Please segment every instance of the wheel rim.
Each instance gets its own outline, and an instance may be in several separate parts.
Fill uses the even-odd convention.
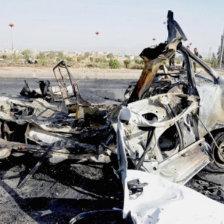
[[[216,146],[214,149],[214,153],[213,151],[214,157],[215,162],[218,166],[223,168],[224,166],[224,141],[220,141],[222,142],[217,142],[217,143],[219,147],[218,150]]]
[[[223,163],[224,161],[224,140],[219,146],[218,153],[219,158]]]

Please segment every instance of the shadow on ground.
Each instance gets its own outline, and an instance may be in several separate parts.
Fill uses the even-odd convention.
[[[1,197],[0,202],[3,206],[0,206],[0,223],[23,223],[27,222],[32,223],[67,223],[73,217],[81,212],[89,211],[93,210],[110,209],[114,207],[122,208],[122,199],[123,197],[120,182],[113,173],[112,164],[73,164],[69,161],[53,166],[48,165],[47,163],[43,164],[36,174],[20,189],[15,188],[17,185],[33,167],[38,160],[28,155],[17,158],[11,157],[0,164],[1,175],[0,186],[0,193]]]

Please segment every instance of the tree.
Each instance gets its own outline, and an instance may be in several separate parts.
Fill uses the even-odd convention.
[[[126,59],[125,61],[124,59],[124,64],[126,68],[128,68],[131,62],[130,60]]]
[[[23,54],[24,59],[28,60],[31,56],[32,58],[32,51],[28,49],[21,52],[22,56]]]
[[[43,66],[47,66],[48,65],[48,61],[44,52],[40,52],[37,56],[38,62],[40,64]]]
[[[217,68],[218,66],[218,60],[213,52],[211,61],[211,65],[213,68]]]
[[[112,53],[109,53],[107,56],[107,58],[111,59],[115,57],[114,56]]]
[[[116,59],[110,59],[109,63],[109,67],[112,69],[116,69],[120,68],[120,64],[118,60]]]

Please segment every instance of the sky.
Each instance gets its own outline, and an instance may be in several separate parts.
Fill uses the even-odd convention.
[[[224,0],[117,0],[0,0],[1,11],[0,16],[0,49],[11,48],[11,36],[9,24],[12,23],[16,26],[13,29],[14,49],[49,50],[80,51],[97,51],[122,52],[129,54],[139,54],[145,48],[151,45],[166,41],[167,35],[167,28],[165,23],[167,19],[167,10],[173,10],[175,20],[179,23],[188,39],[184,44],[185,46],[192,42],[192,50],[195,46],[203,54],[207,54],[212,51],[216,53],[219,46],[221,35],[224,29]],[[94,32],[99,32],[98,37]],[[155,41],[151,40],[156,37]]]

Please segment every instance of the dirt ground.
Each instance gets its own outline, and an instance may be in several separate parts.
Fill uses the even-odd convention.
[[[77,69],[73,68],[69,68],[71,72],[71,73],[75,79],[129,79],[138,79],[141,73],[141,70],[127,69],[91,69],[83,68]],[[54,77],[52,68],[42,67],[0,67],[0,78],[32,78],[47,79],[51,79]]]
[[[75,68],[69,67],[70,71],[74,78],[75,79],[82,80],[105,79],[109,80],[116,79],[138,79],[142,71],[143,70],[137,69],[105,69],[91,68],[93,69],[85,68]],[[8,78],[6,79],[15,78],[31,78],[46,79],[50,79],[54,78],[54,76],[52,68],[48,67],[30,67],[26,66],[28,67],[0,67],[0,78]],[[217,69],[216,72],[221,75],[224,75],[224,70]],[[202,72],[204,71],[199,69],[198,67],[197,72]]]

